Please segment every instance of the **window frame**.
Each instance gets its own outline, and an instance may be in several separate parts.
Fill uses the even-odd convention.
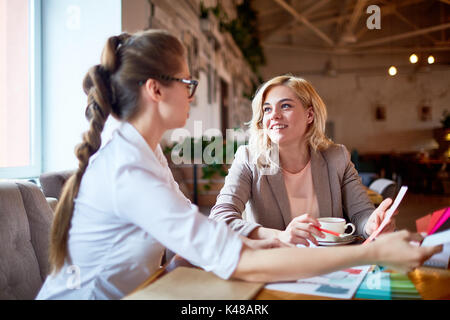
[[[30,165],[19,167],[8,167],[0,168],[0,179],[29,178],[38,177],[42,171],[42,25],[41,21],[42,13],[42,0],[29,0],[29,28],[30,42],[28,59],[30,68],[29,73],[29,84],[30,92],[29,97],[30,119],[29,125],[30,127]]]

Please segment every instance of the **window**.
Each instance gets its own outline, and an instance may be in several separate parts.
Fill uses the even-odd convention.
[[[0,0],[0,178],[26,178],[40,175],[41,166],[41,122],[40,115],[41,111],[40,78],[40,4],[40,0]]]

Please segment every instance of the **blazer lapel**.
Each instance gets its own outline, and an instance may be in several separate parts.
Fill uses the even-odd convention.
[[[279,171],[275,174],[271,175],[266,175],[269,184],[276,199],[282,215],[286,227],[290,223],[291,219],[291,213],[289,201],[281,170],[277,170]]]
[[[314,188],[318,202],[319,214],[320,217],[328,217],[333,216],[330,186],[329,176],[328,171],[328,167],[325,159],[320,151],[315,151],[311,149],[311,171]]]

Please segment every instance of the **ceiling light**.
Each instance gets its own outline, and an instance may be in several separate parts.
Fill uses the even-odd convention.
[[[418,57],[417,55],[413,53],[413,54],[410,55],[409,60],[412,64],[414,64],[418,62]]]
[[[428,64],[432,64],[436,61],[435,60],[434,56],[430,55],[429,57],[428,55]]]
[[[391,66],[388,71],[389,75],[394,76],[397,74],[397,68],[395,66]]]

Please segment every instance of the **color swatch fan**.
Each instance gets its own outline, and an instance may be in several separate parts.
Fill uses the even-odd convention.
[[[440,232],[444,231],[450,228],[450,207],[444,208],[436,211],[421,218],[416,220],[416,224],[417,232],[424,232],[428,235],[432,235],[433,233]]]

